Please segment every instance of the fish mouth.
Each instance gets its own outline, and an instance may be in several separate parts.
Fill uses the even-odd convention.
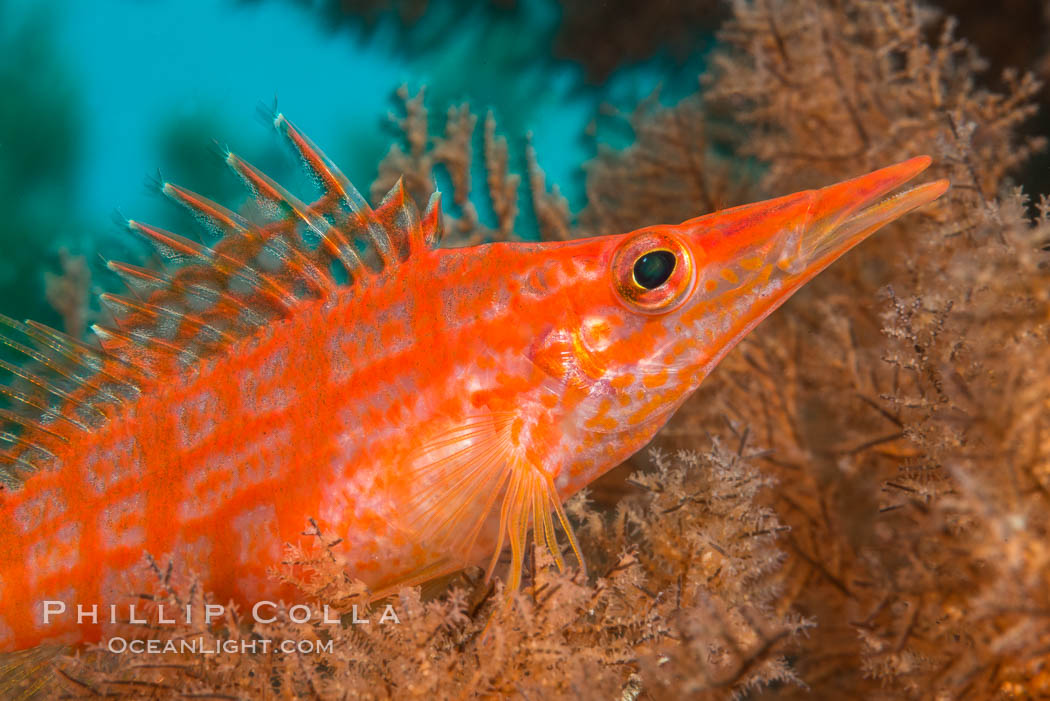
[[[790,256],[789,262],[800,268],[798,272],[817,272],[882,227],[910,211],[936,200],[950,187],[949,180],[942,179],[923,184],[893,195],[886,196],[925,170],[933,162],[929,156],[919,156],[856,178],[815,191],[806,224],[802,229],[797,255]]]
[[[696,319],[721,318],[721,330],[705,341],[708,360],[705,365],[705,374],[749,331],[811,279],[881,227],[943,195],[950,183],[942,178],[893,195],[896,190],[928,168],[933,160],[927,156],[919,156],[847,181],[717,213],[685,222],[680,228],[694,241],[698,259],[714,261],[700,300],[687,314]]]

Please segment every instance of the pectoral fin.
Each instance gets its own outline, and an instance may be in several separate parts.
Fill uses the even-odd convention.
[[[30,648],[12,652],[0,653],[0,698],[22,701],[51,698],[56,691],[55,682],[54,661],[58,656],[71,652],[67,645],[44,644]]]
[[[406,488],[401,525],[420,543],[433,550],[439,561],[426,565],[427,574],[443,570],[447,573],[449,564],[456,564],[455,569],[471,564],[475,545],[486,524],[498,520],[496,543],[487,569],[486,578],[492,575],[504,545],[509,541],[511,549],[511,563],[507,581],[508,590],[516,590],[520,584],[528,533],[532,531],[535,542],[550,551],[560,569],[564,567],[552,515],[554,511],[581,566],[580,552],[550,475],[524,458],[524,452],[515,440],[517,415],[510,412],[487,412],[466,418],[426,439],[412,451],[405,465],[404,483]],[[405,577],[419,582],[422,571]]]

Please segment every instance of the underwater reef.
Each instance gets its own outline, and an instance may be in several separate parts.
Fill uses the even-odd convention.
[[[1031,127],[1050,67],[1050,52],[995,76],[945,12],[908,0],[738,0],[732,4],[696,93],[670,106],[651,99],[620,117],[634,141],[624,148],[604,148],[584,166],[586,206],[574,213],[526,141],[520,173],[510,145],[526,135],[503,134],[495,116],[475,114],[467,104],[430,105],[424,91],[399,90],[398,138],[380,164],[371,192],[378,198],[400,177],[416,202],[427,202],[439,170],[451,185],[445,226],[451,246],[514,238],[526,214],[546,241],[617,232],[835,182],[920,154],[933,156],[930,177],[948,177],[953,187],[943,198],[878,233],[810,283],[735,348],[646,450],[567,504],[589,569],[557,572],[537,548],[522,589],[509,597],[474,570],[396,596],[399,625],[330,625],[321,620],[324,605],[352,617],[365,610],[365,587],[348,577],[326,534],[308,530],[309,547],[290,547],[276,576],[297,586],[316,604],[313,620],[298,624],[283,606],[270,624],[228,607],[219,626],[181,623],[149,630],[150,638],[220,642],[259,639],[332,642],[327,651],[298,654],[108,653],[103,647],[77,651],[57,662],[58,697],[247,699],[526,698],[636,699],[697,698],[1032,699],[1050,697],[1050,200],[1013,182],[1047,146]],[[62,256],[63,275],[50,278],[48,298],[73,334],[95,313],[88,306],[90,275],[76,257]],[[216,603],[186,571],[156,569],[156,589],[143,599],[147,610],[163,603],[201,610]],[[594,76],[610,70],[604,58],[589,68]]]

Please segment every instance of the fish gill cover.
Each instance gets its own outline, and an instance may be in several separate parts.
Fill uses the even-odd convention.
[[[933,156],[931,171],[954,185],[944,197],[882,232],[819,276],[730,353],[651,445],[565,505],[589,570],[556,572],[537,549],[520,590],[508,596],[473,568],[435,585],[398,592],[399,625],[329,625],[320,616],[325,604],[346,618],[381,616],[382,606],[366,609],[364,587],[347,575],[331,535],[309,526],[272,575],[314,603],[315,619],[297,624],[285,606],[266,624],[230,607],[221,621],[157,627],[150,638],[203,640],[217,654],[111,653],[104,647],[50,650],[0,666],[5,681],[39,663],[56,669],[50,696],[147,698],[1036,698],[1050,694],[1050,228],[1044,142],[1050,18],[1028,7],[989,14],[974,3],[847,0],[627,3],[248,2],[244,3],[0,3],[0,196],[3,206],[0,312],[49,322],[80,338],[90,322],[109,323],[93,292],[117,288],[98,255],[157,267],[147,254],[98,224],[110,208],[184,232],[191,218],[131,195],[147,167],[238,210],[240,191],[207,156],[212,139],[241,139],[253,162],[281,182],[296,184],[290,159],[271,143],[242,134],[244,106],[273,93],[376,201],[399,179],[421,207],[440,188],[448,246],[516,238],[554,240],[621,232],[842,180],[921,153]],[[177,565],[156,567],[146,609],[223,604]],[[263,639],[332,642],[318,652],[278,655],[222,652],[221,642]],[[393,133],[378,128],[389,108]]]

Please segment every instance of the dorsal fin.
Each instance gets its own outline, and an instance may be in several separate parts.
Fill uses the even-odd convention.
[[[420,232],[425,246],[433,248],[439,246],[444,235],[443,217],[441,207],[441,193],[436,191],[432,194],[420,223]]]
[[[58,332],[33,322],[21,323],[0,314],[0,343],[23,360],[19,363],[0,360],[0,366],[11,378],[7,384],[0,384],[0,483],[9,488],[18,486],[24,477],[39,469],[57,467],[56,453],[76,436],[91,431],[108,420],[114,413],[138,396],[141,385],[149,379],[145,371]]]
[[[308,169],[318,181],[324,194],[314,205],[331,217],[340,236],[335,242],[342,248],[352,248],[356,236],[365,236],[378,253],[379,259],[390,260],[390,252],[394,247],[390,232],[384,229],[365,199],[340,170],[301,132],[280,113],[273,116],[274,127],[292,144]]]
[[[210,245],[133,220],[126,221],[127,229],[147,239],[167,262],[160,270],[116,262],[106,264],[128,285],[128,295],[103,294],[101,300],[114,321],[92,327],[101,348],[96,348],[41,325],[0,317],[0,342],[22,359],[19,363],[0,359],[0,368],[11,378],[0,386],[0,482],[12,487],[30,471],[53,466],[55,449],[79,432],[91,431],[133,400],[145,386],[221,352],[269,323],[293,315],[300,304],[333,297],[339,289],[367,283],[441,241],[442,228],[440,198],[435,194],[422,217],[399,181],[374,210],[325,154],[281,114],[271,115],[274,128],[291,144],[321,189],[321,196],[307,204],[234,153],[225,153],[225,162],[245,181],[266,221],[256,222],[171,182],[158,185],[164,196],[186,208],[217,241]]]
[[[168,182],[160,183],[161,193],[189,210],[219,241],[211,247],[137,221],[129,221],[127,227],[150,240],[171,265],[171,269],[152,275],[140,268],[117,263],[109,265],[126,280],[137,299],[107,294],[102,300],[115,317],[113,326],[97,328],[104,349],[158,373],[172,364],[186,365],[213,354],[265,323],[291,315],[301,301],[328,298],[341,286],[332,267],[340,266],[351,286],[397,266],[411,255],[439,242],[441,229],[440,199],[432,199],[422,218],[399,181],[374,210],[333,163],[283,115],[273,115],[273,126],[291,144],[321,188],[321,196],[308,205],[236,154],[227,152],[224,160],[246,183],[260,210],[270,215],[269,221],[257,224],[195,193]]]

